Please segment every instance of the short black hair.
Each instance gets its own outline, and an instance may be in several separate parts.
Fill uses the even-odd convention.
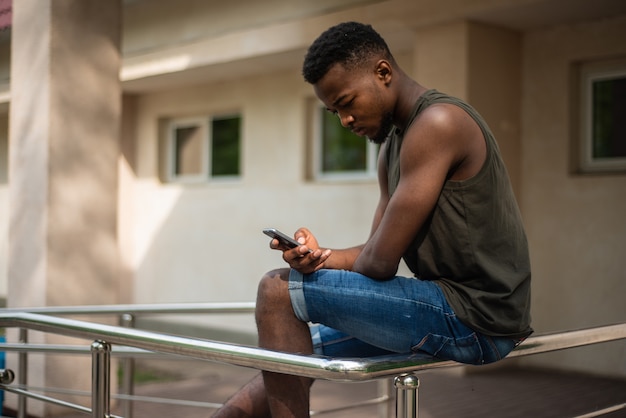
[[[340,63],[349,68],[353,68],[365,62],[378,53],[389,60],[393,58],[389,49],[383,38],[369,25],[356,22],[344,22],[328,29],[319,36],[310,46],[304,60],[302,72],[305,80],[311,84],[317,83],[335,63]]]

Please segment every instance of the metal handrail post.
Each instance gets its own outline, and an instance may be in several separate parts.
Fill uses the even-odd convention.
[[[123,376],[121,392],[130,396],[134,395],[134,382],[133,380],[135,368],[135,359],[130,356],[124,358],[122,361],[122,366]],[[120,316],[120,322],[123,327],[130,328],[134,328],[135,324],[135,320],[134,315],[126,313]],[[132,397],[124,401],[124,416],[127,418],[132,418],[133,414],[133,402]]]
[[[378,406],[377,416],[380,418],[392,418],[394,402],[393,387],[393,379],[387,378],[377,380],[377,391],[379,399],[387,399],[383,402],[381,402]]]
[[[28,352],[20,352],[18,355],[18,384],[24,387],[27,385],[28,363]],[[18,405],[17,418],[27,418],[27,396],[20,394],[18,397]],[[24,328],[19,328],[19,342],[23,344],[28,344],[28,329]]]
[[[91,344],[92,358],[92,418],[106,418],[110,417],[110,361],[111,345],[103,341],[97,340]]]
[[[394,384],[396,388],[396,418],[418,418],[418,397],[419,379],[414,373],[407,373],[396,377],[394,380]]]

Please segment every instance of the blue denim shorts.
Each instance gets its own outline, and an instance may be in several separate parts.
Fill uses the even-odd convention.
[[[377,281],[355,272],[340,270],[323,270],[306,275],[291,269],[289,284],[291,302],[296,315],[300,320],[310,323],[315,353],[333,357],[362,357],[398,353],[414,353],[469,364],[487,364],[504,358],[519,342],[510,338],[489,336],[476,332],[461,322],[452,310],[439,286],[433,281],[397,276],[387,281]]]

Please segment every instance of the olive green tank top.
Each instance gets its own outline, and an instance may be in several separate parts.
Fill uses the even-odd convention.
[[[486,161],[478,174],[467,180],[446,182],[434,209],[403,257],[410,270],[420,279],[434,281],[439,285],[458,318],[471,328],[485,334],[495,336],[524,337],[531,333],[530,322],[530,286],[531,274],[527,240],[518,206],[496,142],[485,121],[473,108],[461,100],[430,89],[418,99],[406,127],[411,124],[420,112],[434,103],[448,103],[460,107],[474,119],[482,131],[487,145]],[[401,177],[399,159],[404,131],[395,128],[387,145],[387,164],[389,195],[393,194]]]

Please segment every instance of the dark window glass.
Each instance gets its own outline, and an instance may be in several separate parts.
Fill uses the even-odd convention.
[[[598,159],[607,158],[626,157],[626,78],[616,78],[612,79],[598,80],[593,82],[592,123],[593,158]]]
[[[240,174],[240,138],[241,116],[213,119],[212,124],[211,176],[232,176]]]
[[[321,107],[322,117],[322,173],[337,172],[342,172],[367,171],[367,139],[358,136],[342,126],[338,117],[322,108]]]

